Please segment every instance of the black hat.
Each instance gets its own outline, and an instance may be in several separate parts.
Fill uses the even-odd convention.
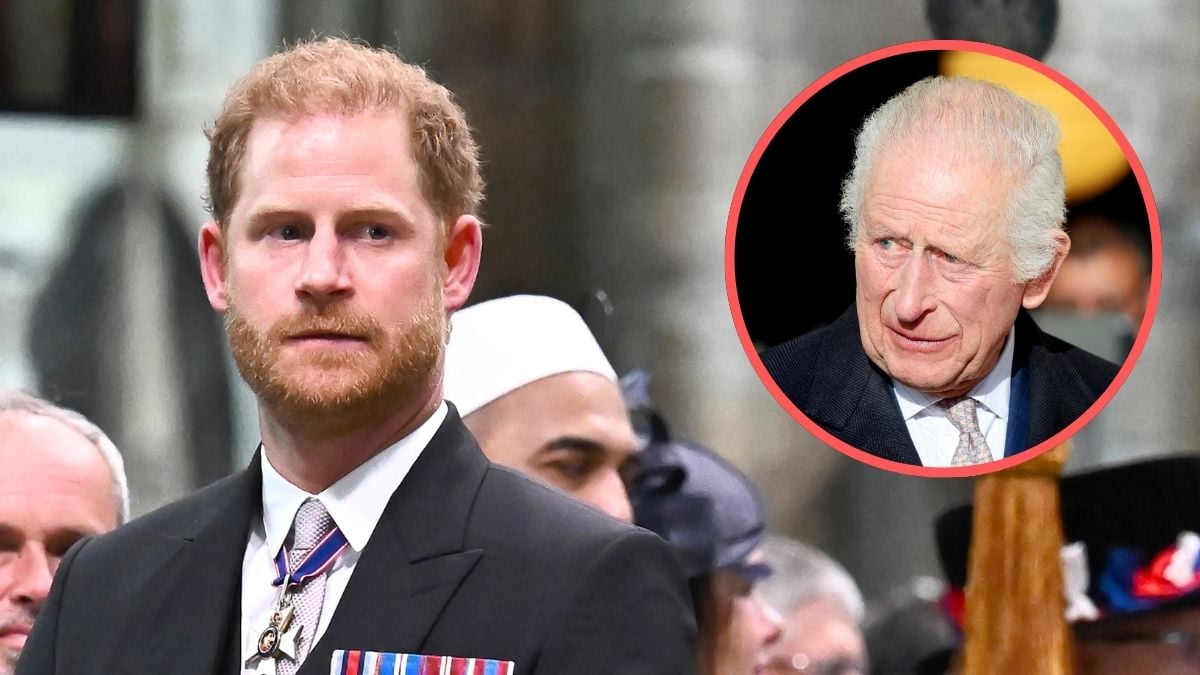
[[[655,532],[676,548],[689,578],[709,575],[720,569],[731,569],[753,581],[769,575],[770,567],[762,563],[747,563],[747,557],[762,544],[766,529],[765,512],[759,492],[749,479],[725,459],[699,444],[672,439],[660,415],[642,407],[639,428],[645,444],[639,455],[639,466],[629,488],[635,524]]]
[[[1185,455],[1137,462],[1069,476],[1062,479],[1060,486],[1064,540],[1067,545],[1080,543],[1086,556],[1088,576],[1086,594],[1102,620],[1193,604],[1200,600],[1200,536],[1200,481],[1200,455]],[[951,510],[939,517],[936,527],[939,552],[947,579],[952,587],[962,588],[966,585],[973,509],[968,505]]]

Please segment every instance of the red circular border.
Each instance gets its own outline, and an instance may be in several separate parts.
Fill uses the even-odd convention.
[[[727,220],[724,261],[726,290],[732,316],[739,339],[757,375],[777,402],[797,421],[820,440],[846,455],[877,468],[912,476],[933,477],[972,477],[1011,467],[1028,460],[1066,441],[1091,421],[1111,400],[1130,374],[1145,345],[1156,311],[1161,288],[1161,237],[1159,217],[1145,171],[1128,140],[1112,119],[1095,100],[1069,79],[1041,62],[1016,52],[989,44],[958,40],[925,40],[899,44],[873,51],[853,59],[829,71],[798,94],[773,120],[756,144],[740,175]],[[1115,378],[1104,392],[1079,418],[1046,441],[1016,455],[979,465],[964,467],[924,467],[887,460],[854,447],[835,437],[800,411],[782,391],[766,370],[749,336],[739,302],[734,271],[734,252],[738,218],[748,184],[762,155],[777,133],[797,109],[828,84],[857,68],[897,55],[936,50],[972,51],[1002,58],[1030,68],[1050,78],[1064,87],[1087,106],[1105,126],[1120,146],[1138,182],[1147,211],[1152,249],[1151,281],[1146,311],[1132,349]]]

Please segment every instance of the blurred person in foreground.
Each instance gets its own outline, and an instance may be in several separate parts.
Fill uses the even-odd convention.
[[[0,675],[11,675],[35,620],[47,596],[60,559],[75,542],[85,536],[107,532],[127,520],[129,512],[128,490],[122,457],[105,433],[80,414],[19,391],[0,390]]]
[[[17,673],[241,673],[245,675],[484,670],[520,675],[690,672],[693,626],[683,574],[665,542],[487,460],[441,391],[448,313],[464,305],[479,270],[482,234],[476,212],[482,196],[478,154],[464,115],[447,90],[394,54],[335,38],[298,44],[259,63],[232,87],[210,132],[209,193],[213,220],[200,228],[200,267],[210,303],[225,319],[235,361],[258,401],[262,445],[246,470],[108,535],[82,541],[65,557]]]
[[[618,383],[616,373],[580,315],[566,303],[544,296],[520,295],[486,301],[458,311],[451,316],[451,334],[446,353],[445,395],[458,409],[466,425],[491,460],[526,473],[624,521],[633,519],[624,481],[638,445]]]
[[[808,675],[865,675],[867,671],[865,642],[860,627],[864,611],[862,595],[854,581],[842,566],[818,549],[787,538],[770,536],[762,547],[767,562],[773,573],[759,585],[762,597],[783,616],[784,628],[780,640],[770,647],[767,673],[804,673]]]
[[[644,410],[648,416],[647,441],[639,456],[639,467],[629,487],[635,523],[659,534],[677,549],[688,577],[698,626],[697,671],[700,675],[748,675],[766,673],[767,648],[778,640],[782,631],[782,617],[757,593],[757,585],[771,574],[762,550],[766,527],[765,514],[758,489],[737,469],[715,453],[697,444],[672,439],[659,415]]]
[[[1044,599],[1063,607],[1063,619],[1070,623],[1074,641],[1074,672],[1080,675],[1141,674],[1169,675],[1200,672],[1200,455],[1185,455],[1141,461],[1067,476],[1060,483],[1064,545],[1062,552],[1065,596]],[[971,505],[949,511],[937,521],[937,540],[944,570],[954,591],[943,603],[961,626],[963,617],[962,590],[966,585],[974,515]],[[1022,551],[1010,551],[1013,566],[1019,568]],[[1027,635],[1012,635],[1012,640],[1028,640]]]
[[[783,392],[805,415],[846,443],[889,461],[933,467],[968,466],[1002,459],[1044,442],[1080,417],[1102,394],[1119,370],[1113,364],[1042,332],[1027,312],[1042,304],[1071,245],[1063,229],[1065,193],[1054,115],[1002,87],[973,79],[930,77],[912,85],[870,114],[857,137],[853,169],[843,185],[841,206],[848,228],[846,243],[855,252],[856,302],[834,322],[763,352],[762,361]]]

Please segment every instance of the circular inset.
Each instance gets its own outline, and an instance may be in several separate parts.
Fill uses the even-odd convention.
[[[797,421],[830,446],[866,463],[912,476],[970,476],[1012,466],[1067,440],[1095,416],[1125,381],[1143,347],[1158,300],[1161,258],[1158,218],[1143,168],[1114,121],[1080,88],[1042,63],[1000,47],[964,41],[934,40],[897,45],[861,56],[826,74],[794,98],[763,134],[742,173],[729,215],[726,237],[726,280],[731,312],[747,356],[772,395]],[[1056,293],[1052,310],[1040,309],[1064,267],[1087,288],[1089,275],[1134,275],[1130,283],[1110,284],[1122,302],[1076,293]],[[1069,338],[1067,343],[1039,327],[1043,322]],[[1091,146],[1095,162],[1080,161]]]

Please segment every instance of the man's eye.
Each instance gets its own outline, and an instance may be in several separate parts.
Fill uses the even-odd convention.
[[[386,239],[391,235],[391,231],[387,227],[380,225],[368,225],[363,228],[363,235],[368,239],[377,241]]]
[[[5,553],[16,553],[21,550],[23,543],[23,537],[18,536],[15,532],[0,528],[0,554]]]
[[[572,481],[581,481],[589,475],[590,471],[590,463],[585,460],[564,460],[552,462],[548,465],[550,469],[566,479]]]
[[[962,264],[964,261],[957,257],[948,253],[942,252],[941,256],[944,261],[950,264],[957,265]]]
[[[67,553],[70,548],[82,538],[82,535],[73,535],[71,536],[47,541],[46,550],[47,554],[56,561]]]
[[[889,250],[894,247],[895,243],[893,239],[887,238],[881,238],[876,241],[877,246],[885,250]]]
[[[302,234],[300,227],[295,225],[285,225],[277,228],[277,236],[283,240],[292,241],[300,239]]]

